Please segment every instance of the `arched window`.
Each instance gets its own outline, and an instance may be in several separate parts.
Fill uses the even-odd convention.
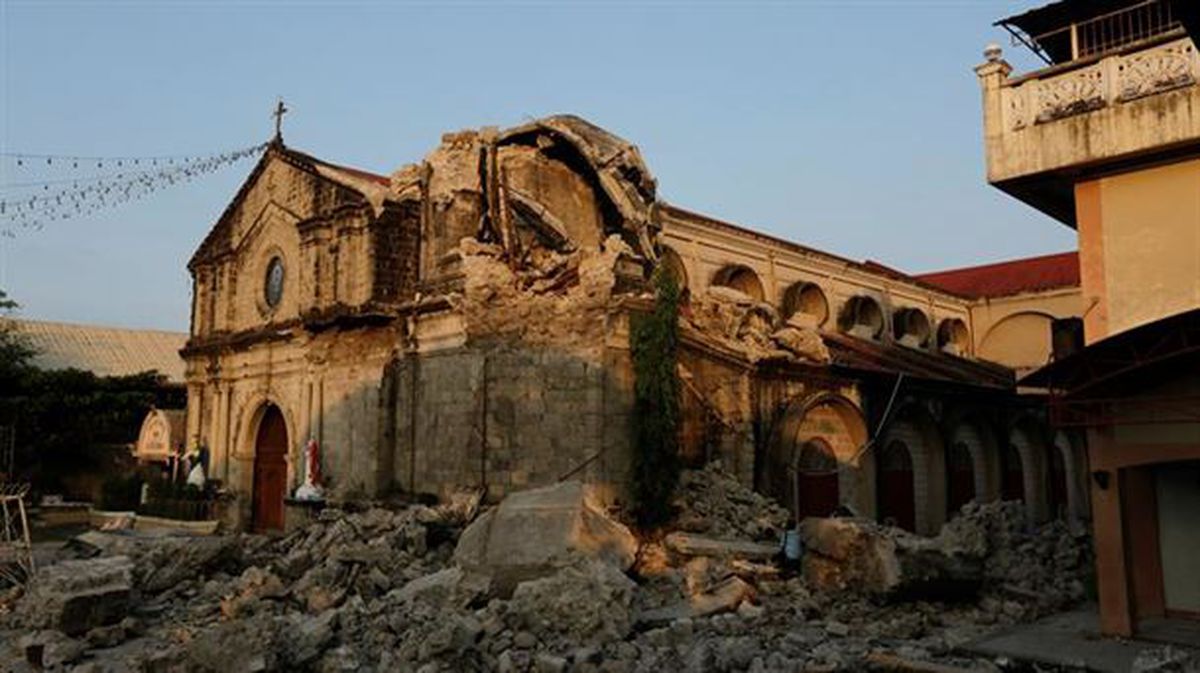
[[[264,284],[264,299],[269,309],[274,309],[279,305],[284,291],[285,273],[282,257],[274,256],[269,260],[266,270]]]
[[[884,315],[879,303],[869,297],[860,295],[850,298],[843,307],[839,317],[839,326],[843,331],[856,336],[871,339],[877,339],[882,332],[884,325]]]
[[[924,348],[928,346],[931,334],[930,322],[924,312],[915,308],[903,308],[896,312],[893,318],[893,336],[898,343],[915,348]]]
[[[727,287],[743,293],[760,302],[764,300],[765,294],[763,285],[757,274],[751,269],[743,265],[729,265],[718,271],[713,278],[712,285]]]
[[[966,355],[970,349],[970,342],[969,333],[965,323],[961,319],[955,318],[943,319],[938,327],[937,342],[938,350],[954,355]]]
[[[829,306],[825,294],[817,283],[801,282],[790,285],[785,292],[782,307],[782,317],[786,320],[798,315],[803,316],[804,322],[810,322],[817,327],[822,326],[828,318],[829,312]]]

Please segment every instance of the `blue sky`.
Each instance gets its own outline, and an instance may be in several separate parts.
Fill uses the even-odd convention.
[[[1074,248],[1074,233],[984,183],[979,87],[972,71],[988,41],[999,42],[1018,69],[1034,65],[991,22],[1041,3],[1035,0],[759,2],[265,2],[73,2],[0,0],[0,151],[107,156],[203,154],[251,145],[270,138],[274,99],[281,94],[291,109],[283,129],[288,144],[330,160],[384,173],[423,157],[447,130],[516,122],[561,111],[580,114],[637,144],[658,180],[662,197],[676,204],[850,257],[870,258],[913,273]],[[186,330],[191,294],[185,263],[252,165],[245,163],[121,207],[0,240],[0,286],[21,303],[24,317]],[[20,182],[25,171],[0,158],[0,185]]]

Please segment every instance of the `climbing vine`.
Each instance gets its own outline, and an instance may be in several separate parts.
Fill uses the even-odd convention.
[[[653,310],[645,314],[635,314],[631,320],[630,343],[635,381],[635,394],[633,423],[634,443],[633,486],[637,520],[641,526],[648,528],[665,523],[672,514],[671,500],[679,478],[678,434],[680,417],[679,382],[676,372],[680,289],[673,276],[661,267],[654,273],[655,301]]]

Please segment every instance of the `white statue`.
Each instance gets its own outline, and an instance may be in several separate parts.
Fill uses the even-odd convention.
[[[295,495],[296,500],[324,500],[321,475],[319,447],[315,439],[310,438],[304,448],[305,479],[302,485],[297,488]]]
[[[206,445],[200,444],[192,455],[188,457],[190,468],[186,477],[186,481],[187,485],[196,487],[198,489],[203,490],[206,482],[206,475],[208,460],[208,450]]]

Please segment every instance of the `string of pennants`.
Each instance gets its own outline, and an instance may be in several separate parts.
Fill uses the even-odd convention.
[[[0,152],[0,173],[6,181],[0,183],[0,235],[12,238],[21,230],[40,230],[50,222],[85,216],[135,200],[260,155],[270,143],[261,144],[215,154],[168,156],[128,156],[112,157],[36,154]]]

